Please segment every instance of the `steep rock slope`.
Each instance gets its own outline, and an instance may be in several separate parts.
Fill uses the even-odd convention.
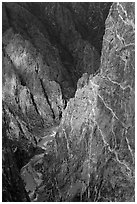
[[[48,153],[48,142],[46,142],[47,148],[45,153],[33,158],[22,170],[21,175],[24,180],[24,175],[28,173],[28,169],[31,169],[29,177],[34,178],[35,184],[33,190],[27,186],[27,190],[31,190],[30,199],[38,201],[90,201],[94,202],[105,201],[134,201],[134,153],[135,149],[134,144],[134,117],[135,113],[134,106],[134,52],[134,4],[130,3],[114,3],[111,8],[109,15],[106,21],[106,29],[103,41],[103,46],[101,62],[101,73],[95,76],[86,74],[78,81],[77,90],[73,99],[70,99],[64,112],[59,127],[56,131],[54,137],[49,141],[52,151]]]
[[[54,3],[5,3],[2,4],[2,22],[3,42],[2,46],[3,78],[3,85],[2,90],[3,104],[2,108],[3,114],[3,130],[4,128],[3,140],[3,201],[23,201],[28,200],[28,196],[23,191],[25,192],[20,175],[20,171],[23,166],[27,164],[32,157],[47,150],[46,144],[43,149],[43,143],[50,140],[53,136],[58,128],[63,111],[69,98],[74,96],[76,89],[77,81],[82,74],[86,71],[93,74],[99,67],[100,61],[100,57],[98,53],[98,47],[94,48],[90,42],[81,35],[80,29],[77,31],[81,24],[81,20],[75,24],[71,9],[66,8],[70,4]],[[93,11],[91,16],[89,12],[89,18],[96,13],[95,6],[98,12],[103,15],[102,23],[104,23],[106,18],[104,13],[109,12],[109,4],[104,4],[103,9],[95,3]],[[98,38],[101,42],[103,35],[104,27]],[[84,5],[78,4],[77,10],[84,9]],[[14,172],[14,169],[16,173],[14,177],[15,183],[13,181],[12,175],[9,171]],[[15,193],[19,187],[22,189],[18,194]],[[52,152],[52,147],[50,146],[48,151]],[[71,52],[75,47],[75,53]],[[14,191],[11,190],[14,185]],[[98,22],[95,23],[100,27]],[[97,17],[101,19],[101,15]],[[53,10],[53,13],[49,13]],[[10,163],[6,162],[10,160]],[[69,40],[67,41],[68,36]]]
[[[101,48],[104,31],[104,23],[111,4],[102,3],[3,3],[3,125],[4,131],[3,138],[3,201],[56,201],[134,201],[134,72],[134,17],[134,3],[114,3],[111,8],[106,23],[105,36],[104,34],[100,71],[98,75],[94,76],[99,67],[100,61],[99,55]],[[13,172],[16,167],[15,185],[12,180],[13,175],[8,173],[7,168]],[[21,191],[16,195],[8,184],[15,186],[15,192],[21,185]],[[21,178],[22,178],[26,187],[24,189]],[[6,162],[8,157],[10,164]]]
[[[31,42],[38,52],[40,52],[49,67],[51,75],[50,74],[50,78],[58,82],[62,88],[63,94],[65,98],[69,98],[73,96],[76,89],[77,80],[81,77],[84,72],[93,73],[98,69],[99,65],[99,54],[100,50],[97,46],[93,47],[91,42],[95,41],[94,37],[90,42],[88,38],[84,39],[81,33],[81,19],[77,22],[74,21],[75,17],[72,10],[67,7],[67,4],[57,3],[9,3],[4,3],[5,9],[8,16],[9,24],[13,28],[25,38]],[[83,17],[88,12],[85,22],[94,19],[94,24],[96,21],[96,29],[100,34],[96,40],[102,42],[102,39],[104,31],[104,26],[103,28],[99,25],[102,24],[103,26],[106,18],[106,13],[108,14],[110,4],[105,4],[101,6],[95,3],[95,5],[90,7],[89,9],[87,5],[85,9],[83,4],[82,6],[79,2],[77,10],[79,11],[83,8]],[[90,29],[89,36],[95,35],[94,29]],[[89,24],[85,25],[85,33],[88,33]],[[98,16],[99,20],[93,16]],[[52,71],[54,68],[54,74]]]
[[[16,148],[16,145],[12,140],[8,139],[7,133],[6,120],[5,122],[3,117],[2,141],[3,142],[2,157],[2,185],[3,183],[2,194],[3,198],[2,199],[3,202],[17,202],[20,200],[23,202],[29,202],[30,200],[30,199],[25,189],[25,187],[20,175],[19,167],[17,166],[17,162],[15,157],[14,152]],[[23,160],[25,158],[24,156]],[[21,155],[20,158],[21,160]],[[19,165],[19,162],[18,163]]]

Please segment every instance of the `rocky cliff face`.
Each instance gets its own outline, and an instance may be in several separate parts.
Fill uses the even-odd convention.
[[[3,201],[88,201],[92,202],[111,201],[134,201],[134,134],[135,122],[134,95],[135,53],[134,44],[135,24],[134,3],[19,3],[3,3],[3,122]]]

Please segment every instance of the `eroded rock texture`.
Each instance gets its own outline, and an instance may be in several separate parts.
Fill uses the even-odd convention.
[[[33,3],[3,3],[3,126],[3,201],[82,201],[98,202],[117,201],[134,201],[134,154],[135,150],[134,143],[134,118],[135,114],[134,101],[135,47],[134,43],[135,25],[134,3],[89,3]],[[15,190],[19,189],[18,194],[15,196],[11,186],[15,186]],[[100,52],[101,54],[101,65],[100,62]],[[15,169],[15,179],[13,173]]]

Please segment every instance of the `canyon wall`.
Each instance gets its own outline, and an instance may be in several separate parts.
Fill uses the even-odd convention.
[[[135,133],[135,78],[135,9],[135,3],[35,3],[3,3],[3,53],[3,84],[2,91],[3,119],[3,201],[54,201],[70,201],[101,202],[134,201],[134,197]]]

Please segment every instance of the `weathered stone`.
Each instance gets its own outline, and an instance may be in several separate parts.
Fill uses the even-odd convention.
[[[134,142],[135,130],[135,98],[135,81],[134,77],[135,73],[135,61],[134,38],[135,28],[134,3],[113,3],[107,16],[108,11],[111,4],[103,3],[76,3],[4,3],[5,7],[9,14],[11,28],[5,31],[3,35],[3,114],[7,123],[6,137],[10,142],[13,167],[17,166],[17,173],[15,180],[19,178],[19,185],[20,187],[22,178],[26,186],[22,188],[22,193],[26,190],[31,201],[46,202],[64,201],[115,202],[125,202],[134,201],[135,171],[134,172],[135,158],[135,146]],[[7,199],[6,196],[11,194],[10,189],[5,189],[4,200],[15,201],[14,196]],[[98,75],[97,73],[100,62],[100,57],[98,53],[102,48],[101,63]],[[18,201],[27,199],[23,193],[20,199],[16,198]],[[8,172],[5,167],[7,164],[3,163],[5,175]],[[21,177],[18,172],[21,170]],[[3,154],[6,158],[8,154]],[[105,35],[103,36],[105,27]]]
[[[2,148],[2,187],[3,185],[2,192],[2,201],[5,202],[17,202],[19,201],[26,202],[30,201],[29,197],[25,189],[25,187],[23,182],[20,176],[20,173],[17,165],[16,158],[14,154],[17,149],[17,146],[15,142],[13,142],[12,138],[10,138],[6,135],[7,133],[7,122],[5,122],[5,118],[3,118],[2,140],[3,143]],[[22,156],[24,157],[23,160],[25,157],[25,155]],[[21,157],[20,158],[21,160]],[[19,162],[18,163],[19,165]]]

